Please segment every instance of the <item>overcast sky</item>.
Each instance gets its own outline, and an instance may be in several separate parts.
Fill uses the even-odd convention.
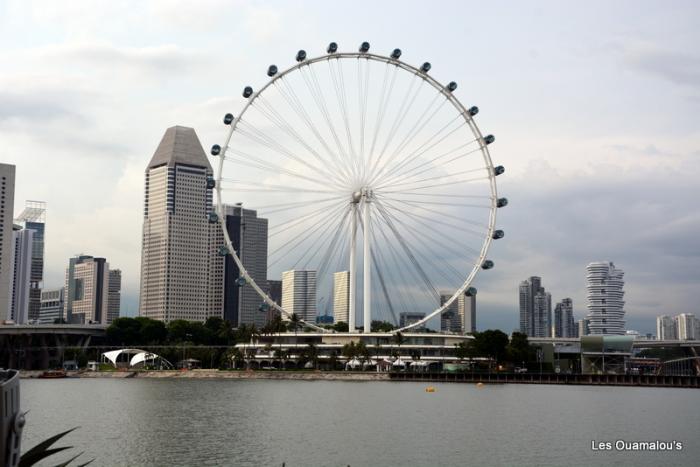
[[[0,1],[0,161],[17,165],[16,213],[28,198],[48,202],[45,287],[61,287],[68,258],[78,252],[106,257],[113,268],[123,269],[122,314],[137,312],[144,170],[165,129],[176,124],[195,127],[205,148],[223,139],[222,114],[242,108],[241,87],[265,83],[265,69],[271,62],[286,68],[300,47],[317,56],[330,40],[351,51],[366,39],[377,52],[401,47],[405,61],[416,64],[429,60],[437,80],[459,82],[458,96],[466,105],[478,104],[480,129],[497,137],[491,153],[496,163],[506,165],[506,175],[499,178],[499,191],[511,201],[499,214],[498,226],[506,231],[506,238],[494,244],[490,254],[497,267],[478,276],[478,329],[497,327],[510,331],[518,326],[518,283],[532,274],[541,276],[554,301],[572,296],[577,320],[585,314],[585,266],[592,261],[611,260],[624,271],[628,328],[653,333],[656,314],[700,313],[697,296],[700,289],[700,182],[700,4],[694,2],[381,2],[110,1]]]

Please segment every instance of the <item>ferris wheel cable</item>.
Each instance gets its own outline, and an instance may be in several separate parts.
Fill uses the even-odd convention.
[[[421,190],[430,188],[441,187],[465,183],[469,183],[481,181],[490,179],[489,175],[484,177],[479,177],[461,180],[450,181],[446,181],[441,183],[421,186],[416,187],[412,186],[406,187],[412,190]]]
[[[276,88],[280,94],[287,102],[289,106],[305,124],[307,128],[311,131],[324,148],[329,154],[334,154],[327,143],[314,124],[303,105],[291,86],[287,83],[286,79],[281,79],[274,82]],[[287,88],[287,93],[286,91],[282,88]]]
[[[397,182],[391,182],[387,181],[379,185],[375,189],[376,192],[389,193],[394,191],[388,191],[383,188],[394,188],[403,186],[406,187],[395,191],[403,192],[411,191],[410,186],[434,180],[454,177],[460,175],[475,173],[488,170],[484,167],[475,168],[457,172],[443,173],[440,175],[433,176],[420,179],[413,179],[403,182],[395,181]],[[477,180],[490,177],[487,176],[476,179]],[[475,181],[472,179],[467,179],[468,182]],[[408,187],[404,186],[408,185]]]
[[[431,208],[427,208],[423,206],[415,205],[403,200],[396,199],[391,201],[408,205],[413,209],[418,209],[429,212],[443,218],[449,218],[468,225],[488,230],[489,226],[465,219],[462,217],[452,215],[443,211],[439,211],[435,209]]]
[[[338,194],[343,192],[337,191],[305,188],[283,185],[278,185],[255,182],[247,182],[240,180],[231,179],[221,180],[221,182],[230,183],[238,185],[244,185],[241,187],[226,189],[226,191],[244,191],[249,192],[253,191],[264,192],[274,192],[278,191],[294,193],[303,193]]]
[[[490,209],[492,204],[486,205],[481,205],[462,203],[455,203],[432,201],[412,201],[412,203],[422,205],[450,206],[475,208],[480,209]],[[386,199],[391,200],[397,200],[397,198],[389,197],[385,197]]]
[[[317,107],[323,116],[336,144],[337,154],[331,151],[331,153],[342,168],[346,177],[350,177],[349,166],[347,163],[347,155],[345,155],[344,150],[336,132],[322,91],[319,84],[313,67],[300,67],[300,72],[304,81],[312,96]],[[310,77],[305,74],[305,68],[308,68]]]
[[[271,140],[266,136],[261,137],[250,132],[245,128],[243,127],[244,123],[239,120],[238,133],[245,136],[261,145],[266,147],[276,152],[305,166],[320,175],[330,180],[334,180],[337,182],[336,177],[323,169],[315,166],[309,163],[303,159],[297,156],[292,152],[279,144]],[[249,125],[248,127],[252,129]]]
[[[427,301],[433,301],[439,298],[439,294],[428,279],[426,282],[427,275],[421,273],[421,268],[417,267],[405,250],[403,255],[399,248],[395,246],[397,243],[403,248],[400,242],[390,239],[388,234],[385,230],[384,225],[393,235],[394,233],[387,222],[383,224],[378,222],[377,225],[378,229],[386,243],[387,249],[391,255],[401,280],[401,284],[411,284],[423,282],[427,287],[423,289],[412,287],[413,292],[417,290],[425,296]],[[413,279],[405,277],[411,275]]]
[[[386,151],[398,130],[399,126],[405,118],[408,112],[413,105],[424,83],[424,80],[417,78],[414,74],[414,77],[398,110],[381,151],[370,171],[370,173],[375,173],[376,170]],[[420,79],[420,83],[412,97],[410,97],[415,85]]]
[[[391,179],[388,180],[384,183],[391,184],[405,181],[417,176],[435,169],[437,169],[437,166],[432,166],[418,171],[417,169],[425,166],[429,162],[426,162],[395,176]],[[462,158],[481,151],[481,146],[474,149],[456,156],[442,164],[443,167],[458,159]],[[488,167],[482,167],[475,170],[485,170],[489,171]],[[445,157],[444,153],[441,157]],[[433,163],[433,160],[429,161]],[[441,158],[439,157],[435,159]]]
[[[376,248],[372,250],[372,259],[376,273],[379,279],[382,291],[395,325],[399,325],[397,319],[394,309],[384,278],[382,271],[391,271],[391,269],[383,267],[380,267],[377,257],[384,263],[383,255],[379,249]],[[377,240],[375,233],[376,229],[374,228],[370,230],[373,244],[378,245],[379,243]],[[369,224],[375,224],[375,220],[371,220]],[[397,295],[400,299],[401,294]]]
[[[296,216],[288,220],[270,227],[268,230],[270,238],[284,232],[288,232],[295,228],[298,225],[302,224],[310,219],[327,212],[330,207],[325,205],[321,207],[301,216]]]
[[[338,151],[338,159],[343,160],[347,170],[349,173],[351,165],[350,157],[343,146],[341,142],[330,114],[327,103],[317,77],[314,67],[309,66],[310,74],[317,93],[320,98],[320,102],[322,105],[322,113],[323,113],[337,147]]]
[[[342,92],[333,66],[330,57],[327,62],[331,79],[335,93],[337,105],[343,111],[342,116],[345,132],[346,141],[349,142],[349,126],[347,122],[347,116],[345,112],[344,99],[343,101]],[[356,179],[356,167],[353,161],[354,157],[350,150],[349,145],[347,151],[343,150],[342,153],[346,156],[349,168],[350,167],[353,174],[351,178],[351,181],[354,186]],[[338,139],[339,148],[343,146]]]
[[[395,170],[399,170],[417,158],[426,153],[441,143],[467,123],[463,119],[459,124],[459,125],[450,131],[428,147],[423,149],[424,146],[429,143],[457,120],[461,117],[458,115],[440,129],[425,142],[417,148],[398,164],[390,168],[388,174],[392,174]],[[377,174],[374,178],[373,182],[381,177],[389,167],[388,161]]]
[[[435,217],[427,217],[416,213],[414,209],[410,210],[403,210],[397,207],[386,200],[382,200],[384,205],[391,208],[403,213],[405,215],[409,215],[417,217],[425,220],[431,223],[434,223],[455,229],[460,233],[469,233],[477,237],[483,238],[484,232],[479,232],[465,227],[461,225],[447,223],[440,218],[436,219]]]
[[[246,159],[226,156],[224,161],[232,162],[265,171],[286,173],[285,174],[320,185],[327,187],[328,185],[328,180],[318,180],[298,173],[290,169],[270,164],[260,163],[256,161],[251,161]]]
[[[309,203],[308,199],[304,201],[301,201],[282,203],[263,205],[259,205],[254,208],[260,213],[265,213],[265,215],[287,209],[291,207],[302,206],[307,206]],[[336,196],[338,197],[326,198],[312,201],[316,206],[318,203],[329,202],[339,200],[347,196]],[[271,209],[271,211],[266,211],[266,209]],[[260,214],[261,216],[264,214]]]
[[[437,223],[445,225],[449,225],[437,219],[427,219],[430,223],[430,224],[420,219],[420,216],[417,216],[413,213],[406,210],[402,210],[385,202],[384,206],[391,211],[394,211],[412,219],[417,223],[427,228],[426,232],[432,232],[433,236],[438,236],[449,242],[454,242],[454,238],[447,235],[440,229],[434,229],[433,223]],[[457,257],[461,255],[460,251],[455,249],[448,244],[438,243],[442,247],[453,254]],[[462,249],[467,251],[478,257],[479,251],[467,245],[460,245]],[[406,224],[397,218],[397,222],[408,228]],[[457,229],[458,227],[450,225],[452,227]]]
[[[343,172],[345,168],[338,164],[334,157],[326,159],[324,158],[303,139],[277,110],[261,96],[253,104],[256,109],[263,115],[267,117],[271,121],[279,128],[290,136],[308,151],[322,164],[326,164],[330,159],[338,172]],[[332,153],[329,148],[326,147],[326,150]],[[262,109],[263,105],[266,109]]]
[[[455,283],[461,279],[463,275],[448,263],[444,262],[442,267],[437,267],[430,257],[421,253],[422,249],[413,248],[409,242],[409,245],[412,250],[416,251],[416,254],[424,258],[424,262],[433,267],[434,270],[450,283]],[[416,232],[416,229],[400,219],[392,213],[388,212],[389,216],[393,217],[396,222],[403,227],[403,231],[411,234],[418,243],[425,243],[424,239],[425,235]],[[438,240],[434,237],[430,237],[431,244],[436,244],[457,257],[461,256],[460,252]],[[448,269],[453,276],[449,276],[445,273],[445,269]]]
[[[324,254],[321,258],[320,262],[317,268],[317,277],[326,277],[326,273],[331,261],[331,258],[338,248],[340,239],[344,237],[344,233],[347,229],[348,219],[350,211],[350,207],[349,206],[342,221],[339,223],[332,240],[329,244]],[[321,251],[321,244],[317,250],[317,251]],[[305,264],[304,269],[307,268]]]
[[[296,268],[300,263],[302,264],[301,269],[308,269],[309,263],[318,255],[323,251],[321,258],[324,258],[324,254],[331,254],[336,247],[338,238],[343,233],[341,229],[345,226],[348,215],[350,211],[349,205],[343,216],[333,230],[333,224],[330,223],[319,236],[319,241],[313,243],[309,249],[294,263],[293,268]],[[316,268],[317,272],[317,279],[321,274],[321,268],[322,263]],[[332,236],[325,236],[326,232],[332,232],[333,232]],[[311,253],[308,257],[306,256]]]
[[[439,296],[437,290],[432,283],[432,282],[419,263],[405,240],[393,223],[392,220],[380,203],[376,203],[377,210],[384,219],[387,225],[396,238],[411,262],[418,272],[423,282]]]
[[[397,75],[398,67],[394,67],[392,76],[388,90],[390,91],[386,93],[387,87],[388,67],[384,67],[385,73],[382,88],[382,93],[379,102],[377,113],[377,121],[375,125],[374,134],[371,145],[367,167],[372,167],[372,161],[378,136],[387,110],[387,105],[390,100],[394,88],[395,80]]]
[[[421,114],[411,129],[408,130],[401,141],[396,147],[385,164],[385,167],[389,165],[404,149],[407,145],[411,143],[415,138],[433,118],[438,111],[449,101],[445,97],[443,100],[433,112],[428,117],[428,114],[440,97],[444,97],[442,93],[438,93]]]
[[[307,229],[302,230],[299,234],[295,235],[292,239],[287,239],[287,241],[273,251],[268,256],[268,262],[281,251],[285,253],[274,261],[268,264],[268,269],[279,262],[284,257],[291,252],[295,250],[295,248],[305,240],[309,239],[311,235],[316,232],[317,228],[323,224],[328,225],[329,220],[336,216],[337,208],[335,211],[327,210],[326,215],[324,216]],[[346,206],[346,202],[342,204],[343,208]]]
[[[399,193],[403,196],[421,196],[440,197],[453,198],[476,199],[492,199],[492,197],[488,195],[466,195],[443,193],[415,193],[411,191],[405,190],[399,190],[395,191],[386,191],[376,192],[376,194],[391,193]]]
[[[348,145],[348,152],[355,176],[353,180],[353,184],[356,184],[359,176],[359,168],[357,165],[357,156],[354,149],[352,139],[347,107],[347,95],[345,89],[344,80],[342,70],[342,64],[340,59],[336,59],[336,66],[338,67],[337,76],[335,71],[331,65],[331,60],[329,59],[329,65],[331,69],[331,76],[335,86],[337,100],[342,111],[342,115],[345,128],[346,137]]]

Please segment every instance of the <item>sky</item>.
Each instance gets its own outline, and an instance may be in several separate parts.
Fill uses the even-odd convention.
[[[205,148],[223,139],[221,115],[243,108],[242,86],[264,84],[268,64],[291,65],[298,48],[318,56],[330,40],[351,51],[366,39],[377,52],[401,48],[408,63],[432,62],[431,75],[444,82],[457,80],[459,100],[480,106],[479,127],[497,137],[490,156],[507,170],[499,179],[499,193],[509,198],[509,207],[499,211],[498,224],[507,234],[489,252],[497,267],[478,275],[478,329],[500,328],[508,332],[518,327],[518,283],[532,275],[541,276],[554,302],[571,296],[577,320],[585,314],[585,267],[591,261],[612,261],[624,271],[627,328],[653,333],[657,314],[700,313],[696,292],[700,289],[700,209],[700,123],[700,5],[696,2],[430,2],[254,2],[211,0],[189,1],[0,1],[0,161],[17,165],[16,213],[27,199],[47,201],[45,288],[62,286],[68,257],[80,253],[106,257],[111,267],[123,270],[122,314],[137,314],[145,168],[166,128],[176,124],[194,127]]]

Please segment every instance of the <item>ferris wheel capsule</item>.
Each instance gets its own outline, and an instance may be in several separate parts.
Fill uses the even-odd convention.
[[[474,106],[472,106],[468,111],[469,115],[472,117],[478,114],[479,110],[478,107]]]
[[[392,59],[397,60],[401,57],[402,53],[401,49],[397,48],[395,48],[392,52],[390,56]]]
[[[218,222],[218,215],[215,213],[214,212],[210,212],[208,215],[208,221],[210,224],[214,224]]]
[[[277,74],[278,70],[277,66],[273,64],[269,66],[267,72],[267,76],[272,77]]]
[[[211,151],[210,151],[213,156],[217,156],[220,154],[221,150],[221,146],[217,144],[216,144],[212,146]]]
[[[330,42],[330,43],[327,48],[327,53],[332,54],[337,52],[338,48],[338,46],[336,42]]]
[[[470,296],[476,296],[477,292],[477,289],[473,287],[470,287],[466,290],[465,295]]]
[[[222,245],[218,249],[218,255],[224,257],[228,255],[229,253],[229,251],[227,247]]]
[[[241,276],[236,279],[236,285],[239,287],[245,286],[247,283],[247,281],[245,277],[243,276]]]
[[[497,207],[500,208],[504,207],[508,205],[508,199],[506,198],[499,198],[497,201]]]
[[[223,120],[226,125],[230,125],[233,122],[234,118],[233,114],[229,113],[227,113],[224,117],[224,119]]]
[[[454,92],[457,88],[457,83],[453,81],[446,86],[446,87],[449,92]]]
[[[492,135],[490,134],[484,137],[484,143],[487,145],[491,144],[495,141],[495,137]]]
[[[299,50],[296,55],[296,61],[298,62],[302,62],[306,59],[307,55],[305,50]]]
[[[500,239],[504,237],[504,231],[502,230],[495,230],[492,236],[493,239]]]
[[[493,171],[495,176],[497,176],[502,174],[506,171],[505,170],[504,166],[500,165],[495,167],[494,167]]]
[[[494,266],[494,262],[490,260],[485,260],[482,264],[481,268],[485,270],[492,269]]]
[[[428,62],[426,62],[421,65],[420,71],[424,73],[428,73],[429,72],[431,68],[431,64]]]
[[[270,308],[269,304],[263,302],[258,308],[259,311],[262,312],[268,312]]]
[[[244,98],[248,98],[253,94],[253,90],[252,87],[248,86],[247,86],[244,88],[243,95]]]
[[[215,188],[216,184],[216,183],[215,179],[211,176],[208,176],[206,180],[206,185],[207,189],[211,189]]]
[[[370,46],[369,42],[362,42],[362,43],[359,48],[359,52],[363,53],[367,53],[369,51],[370,47]]]

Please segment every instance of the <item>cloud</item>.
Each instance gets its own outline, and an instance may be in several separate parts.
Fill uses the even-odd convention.
[[[637,45],[627,49],[624,56],[625,60],[631,67],[647,73],[651,74],[680,85],[696,88],[700,87],[700,56],[693,54],[684,53],[665,49],[651,45]]]

